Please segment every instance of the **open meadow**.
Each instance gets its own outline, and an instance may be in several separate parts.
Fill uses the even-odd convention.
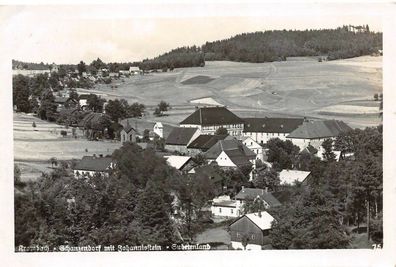
[[[77,139],[71,137],[71,130],[59,125],[38,119],[31,114],[13,113],[14,125],[14,161],[21,168],[21,180],[34,179],[41,175],[41,173],[50,171],[51,165],[49,159],[53,157],[62,160],[81,159],[84,155],[101,154],[106,155],[111,154],[116,149],[120,147],[120,142],[100,141],[89,141],[80,135]],[[68,133],[66,137],[61,137],[60,130],[66,130]],[[35,121],[36,127],[31,126]]]
[[[145,119],[152,120],[158,120],[175,125],[193,111],[195,105],[226,105],[239,116],[302,116],[332,119],[342,119],[353,127],[362,127],[378,125],[380,121],[379,114],[379,103],[373,101],[373,94],[382,92],[382,57],[363,56],[356,58],[323,62],[319,62],[314,58],[290,58],[285,62],[262,63],[243,63],[222,61],[206,62],[205,67],[183,68],[164,73],[153,73],[115,80],[109,85],[101,84],[90,90],[79,89],[80,94],[90,92],[99,94],[106,99],[125,98],[131,103],[136,101],[145,104],[148,108],[150,114],[161,99],[171,103],[172,110],[168,112],[169,116],[156,119],[150,115]],[[366,105],[369,100],[372,104]]]

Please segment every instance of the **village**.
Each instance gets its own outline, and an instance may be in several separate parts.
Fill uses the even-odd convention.
[[[74,88],[77,84],[108,83],[107,79],[126,79],[138,75],[148,75],[144,71],[132,66],[127,70],[112,73],[106,68],[100,68],[94,72],[87,73],[86,69],[71,71],[63,70],[64,74],[59,77],[59,67],[53,63],[48,70],[27,70],[19,65],[14,71],[14,75],[24,75],[33,79],[39,75],[46,75],[44,79],[56,78],[55,84],[43,89],[41,97],[37,98],[34,116],[57,124],[62,128],[58,133],[65,140],[89,140],[100,147],[102,142],[112,149],[94,154],[86,148],[81,158],[63,158],[59,156],[46,159],[51,165],[51,169],[62,168],[71,172],[74,179],[87,181],[96,177],[110,179],[119,162],[112,155],[112,151],[124,146],[134,144],[144,151],[151,150],[180,176],[189,181],[194,180],[209,184],[211,193],[202,192],[203,198],[198,208],[190,213],[181,203],[177,192],[172,192],[172,221],[177,224],[187,221],[205,221],[205,226],[188,238],[179,233],[184,242],[201,243],[210,243],[214,249],[228,249],[259,250],[274,247],[269,236],[274,223],[278,223],[283,219],[278,215],[277,210],[291,201],[293,195],[304,190],[317,182],[317,176],[311,174],[314,170],[310,169],[306,161],[332,162],[355,161],[354,149],[340,145],[342,139],[354,130],[342,120],[328,119],[315,119],[304,117],[241,117],[232,112],[227,106],[214,104],[197,104],[194,111],[175,126],[159,121],[154,121],[156,117],[166,116],[172,104],[161,101],[155,109],[153,119],[145,120],[146,114],[145,107],[137,102],[130,106],[128,102],[117,99],[107,100],[85,90],[77,92]],[[32,122],[32,131],[37,131],[41,123]],[[14,108],[17,113],[21,111],[17,103]],[[69,204],[76,200],[72,197],[67,200]]]

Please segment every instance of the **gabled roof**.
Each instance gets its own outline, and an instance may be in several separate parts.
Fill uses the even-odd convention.
[[[198,128],[189,128],[181,127],[177,127],[172,130],[166,140],[166,144],[169,145],[183,145],[187,146],[195,133],[198,131]]]
[[[195,149],[199,149],[205,151],[212,147],[214,145],[220,140],[224,140],[227,136],[228,135],[199,135],[198,137],[191,142],[188,146],[188,148]]]
[[[112,162],[112,158],[110,157],[99,157],[89,156],[85,156],[81,159],[83,160],[78,161],[75,167],[74,166],[74,170],[80,170],[91,171],[102,172],[106,171],[110,167]]]
[[[83,94],[79,95],[79,97],[80,100],[84,99],[88,99],[90,96],[90,94]]]
[[[179,170],[181,170],[191,159],[191,157],[187,156],[180,156],[173,155],[169,156],[165,156],[167,163],[171,166]]]
[[[292,185],[295,181],[302,182],[309,176],[311,172],[307,171],[291,170],[285,170],[287,169],[283,170],[279,173],[280,183],[281,184],[283,184]]]
[[[234,149],[236,150],[228,150],[224,151],[224,152],[235,165],[239,167],[247,165],[251,165],[251,162],[250,162],[248,157],[240,150],[238,149]]]
[[[281,205],[281,204],[270,192],[266,192],[264,189],[254,188],[243,188],[235,197],[235,199],[240,200],[253,200],[257,197],[259,197],[266,202],[267,202],[270,207],[276,207]]]
[[[255,224],[262,230],[266,230],[271,229],[271,224],[274,219],[269,213],[265,211],[261,211],[260,213],[250,213],[243,216],[245,216]]]
[[[304,120],[303,118],[270,118],[264,117],[266,118],[244,118],[245,123],[244,126],[244,132],[254,132],[275,133],[289,133],[295,130],[298,126],[302,124]]]
[[[69,98],[67,97],[55,97],[54,102],[56,103],[63,104],[67,102]]]
[[[352,128],[342,121],[334,120],[328,120],[324,121],[306,121],[295,130],[288,135],[287,138],[294,138],[309,139],[322,138],[337,137],[340,133],[345,132],[352,130]]]
[[[225,107],[203,107],[199,108],[193,113],[181,122],[179,124],[186,124],[206,126],[215,125],[238,124],[244,123],[244,121]]]
[[[136,131],[130,124],[128,120],[127,119],[126,124],[127,125],[123,126],[123,130],[128,134],[131,130],[134,130],[136,133]]]
[[[84,117],[78,124],[79,127],[87,127],[91,125],[93,125],[91,124],[97,122],[103,117],[101,116],[105,116],[104,114],[100,113],[91,112],[84,116]]]
[[[225,140],[220,140],[208,150],[205,154],[206,158],[209,159],[216,159],[221,153],[223,151],[239,150],[242,154],[250,159],[256,158],[256,154],[251,150],[244,145],[241,141],[234,139],[227,139]],[[235,155],[236,151],[229,154],[231,155]]]

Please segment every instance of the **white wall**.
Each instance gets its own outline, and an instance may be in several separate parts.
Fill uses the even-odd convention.
[[[239,208],[235,207],[216,206],[211,206],[211,209],[212,215],[216,216],[231,217],[239,217],[240,213],[240,212]]]
[[[250,137],[258,143],[260,144],[264,144],[268,142],[271,138],[278,138],[284,141],[287,140],[286,137],[289,134],[287,133],[273,133],[255,132],[243,132],[243,134],[242,135],[246,137]]]
[[[220,167],[236,167],[236,166],[230,159],[227,154],[223,151],[222,151],[220,155],[217,157],[216,161]]]

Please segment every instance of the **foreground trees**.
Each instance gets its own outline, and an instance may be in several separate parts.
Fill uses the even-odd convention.
[[[128,143],[115,153],[114,158],[119,163],[110,177],[105,179],[100,176],[92,177],[87,180],[70,177],[67,170],[62,168],[57,169],[49,175],[45,175],[36,182],[29,183],[22,194],[15,195],[15,245],[49,245],[50,247],[62,245],[129,245],[152,244],[168,244],[178,241],[178,236],[174,222],[171,218],[172,211],[169,181],[173,173],[162,158],[157,158],[152,151],[144,151],[135,145]],[[125,166],[130,159],[120,155],[124,153],[137,161],[131,172],[126,171]],[[145,162],[154,162],[148,166]]]

